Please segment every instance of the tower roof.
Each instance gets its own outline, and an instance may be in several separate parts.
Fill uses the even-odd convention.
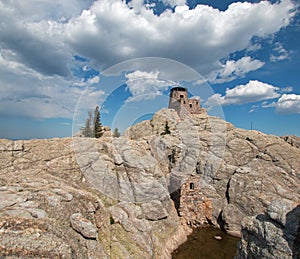
[[[171,90],[171,92],[176,91],[187,91],[187,89],[183,87],[173,87]]]

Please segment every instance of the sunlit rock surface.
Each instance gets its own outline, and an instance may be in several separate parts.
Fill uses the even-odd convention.
[[[299,202],[300,149],[286,139],[264,134],[260,132],[238,129],[221,119],[200,114],[181,120],[174,110],[164,109],[154,115],[153,120],[140,123],[127,130],[123,137],[115,138],[109,136],[98,139],[76,138],[20,141],[0,140],[0,256],[52,258],[169,258],[172,251],[185,240],[191,229],[188,225],[193,226],[209,223],[222,228],[228,233],[235,236],[241,236],[241,223],[245,217],[268,213],[276,222],[287,222],[271,205],[276,200],[286,200],[294,204]],[[167,121],[171,133],[166,135],[165,128]],[[191,212],[185,213],[186,207]]]

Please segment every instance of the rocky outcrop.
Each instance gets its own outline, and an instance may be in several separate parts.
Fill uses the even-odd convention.
[[[240,242],[238,252],[235,258],[292,258],[300,258],[300,204],[296,204],[288,200],[274,200],[269,206],[265,214],[260,214],[256,216],[243,218],[242,227],[242,239]]]
[[[152,135],[160,135],[164,132],[166,123],[167,122],[170,129],[170,131],[174,131],[176,127],[176,126],[181,120],[176,111],[175,113],[174,110],[170,109],[163,109],[163,112],[159,112],[154,114],[153,118],[149,121],[150,120],[142,121],[141,123],[134,125],[126,130],[124,134],[124,136],[129,138],[132,139],[140,139],[144,137],[148,137]]]
[[[294,135],[290,135],[288,136],[282,136],[281,138],[285,140],[285,141],[291,145],[296,147],[299,148],[300,148],[300,137]]]
[[[116,138],[105,136],[99,139],[83,138],[78,137],[61,139],[18,141],[0,140],[0,256],[10,256],[16,258],[32,257],[47,258],[168,258],[173,250],[186,239],[187,234],[192,232],[187,223],[193,226],[207,223],[222,227],[226,232],[240,237],[242,218],[265,213],[274,199],[280,200],[284,199],[294,203],[299,200],[300,149],[278,137],[266,135],[260,132],[238,129],[220,119],[202,114],[194,115],[181,120],[173,109],[164,109],[155,114],[151,121],[146,121],[129,128],[124,137]],[[171,134],[165,134],[166,121]],[[284,219],[270,212],[273,218]]]
[[[161,190],[165,190],[162,184],[150,188],[153,180],[160,179],[166,173],[153,163],[154,160],[148,150],[146,142],[132,141],[123,138],[117,139],[111,137],[98,140],[80,138],[80,145],[70,138],[62,139],[18,141],[0,140],[0,256],[19,258],[139,258],[160,258],[161,254],[166,258],[170,257],[172,250],[186,240],[186,236],[190,231],[181,221],[178,217],[172,201],[166,194],[162,195]],[[110,180],[113,176],[117,176],[118,189],[112,180],[110,184],[103,184],[102,180]],[[143,190],[153,190],[148,195],[144,195]]]
[[[87,238],[96,239],[97,235],[97,230],[91,222],[83,217],[81,213],[76,213],[71,215],[70,220],[72,228],[82,235],[83,237]]]
[[[299,187],[300,153],[293,140],[293,145],[285,139],[275,136],[267,135],[257,131],[249,131],[236,128],[232,125],[218,118],[201,115],[194,115],[179,122],[175,120],[176,113],[169,109],[158,112],[151,121],[152,128],[160,128],[167,121],[171,128],[171,134],[158,137],[152,132],[144,131],[144,124],[134,126],[134,135],[131,130],[127,132],[132,139],[147,141],[154,155],[164,157],[163,161],[168,161],[169,167],[171,192],[180,187],[189,188],[189,184],[184,185],[192,175],[199,177],[198,183],[201,187],[201,191],[197,197],[193,197],[194,201],[201,200],[205,197],[211,202],[212,210],[212,218],[207,218],[207,210],[199,209],[199,205],[189,205],[190,213],[186,213],[186,221],[190,222],[192,218],[207,219],[206,223],[212,223],[220,226],[229,234],[241,237],[241,221],[246,216],[253,216],[265,212],[270,203],[275,199],[285,199],[297,202],[300,198]],[[200,220],[195,220],[196,226]],[[200,222],[205,223],[205,219]],[[195,210],[198,214],[194,215]]]

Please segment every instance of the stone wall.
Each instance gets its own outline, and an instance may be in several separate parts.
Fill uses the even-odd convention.
[[[189,109],[190,113],[194,114],[198,114],[202,112],[204,112],[205,109],[201,108],[200,107],[200,101],[197,99],[188,99],[188,101]]]
[[[200,177],[199,175],[191,175],[188,179],[180,188],[180,192],[179,209],[178,207],[179,215],[181,216],[186,220],[187,224],[196,227],[201,225],[210,223],[212,219],[212,202],[203,194],[201,190]]]

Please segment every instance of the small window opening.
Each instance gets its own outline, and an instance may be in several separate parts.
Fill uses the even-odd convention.
[[[190,189],[193,190],[194,190],[194,183],[192,181],[190,184]]]
[[[182,95],[180,95],[180,98],[184,98],[184,96]]]
[[[192,108],[192,104],[189,104],[190,108]]]

